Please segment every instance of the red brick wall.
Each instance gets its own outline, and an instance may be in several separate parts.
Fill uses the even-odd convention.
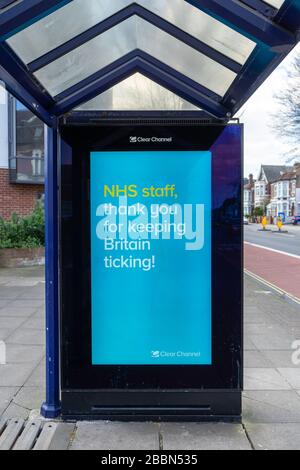
[[[30,214],[35,207],[37,201],[38,195],[44,192],[44,187],[41,185],[13,184],[9,182],[9,169],[0,169],[0,217],[6,219],[10,218],[13,213],[16,213],[21,216]]]

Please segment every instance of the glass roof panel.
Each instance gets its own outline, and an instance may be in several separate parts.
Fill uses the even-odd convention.
[[[75,109],[78,111],[130,111],[134,110],[155,111],[175,111],[200,110],[197,107],[139,73],[136,73],[100,95]]]
[[[112,28],[101,35],[88,42],[36,72],[35,75],[50,93],[54,96],[69,88],[84,79],[95,73],[99,70],[137,48],[136,34],[135,25],[136,27],[135,18],[132,17],[113,28]]]
[[[284,0],[264,0],[265,2],[274,7],[280,9],[283,4],[286,1]]]
[[[36,72],[36,77],[50,93],[54,96],[69,88],[109,64],[133,50],[138,48],[216,93],[223,96],[236,77],[235,73],[199,52],[137,16],[133,16],[88,42]]]
[[[72,2],[18,33],[8,40],[9,44],[23,61],[27,64],[83,32],[129,5],[133,3],[133,0],[73,0]],[[136,0],[137,3],[172,23],[240,64],[244,64],[254,49],[255,43],[242,35],[196,8],[182,0]]]

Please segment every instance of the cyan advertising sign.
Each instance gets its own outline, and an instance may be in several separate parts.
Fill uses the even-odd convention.
[[[138,152],[91,152],[91,241],[92,291],[92,365],[212,365],[211,308],[211,153],[198,151],[144,151]]]

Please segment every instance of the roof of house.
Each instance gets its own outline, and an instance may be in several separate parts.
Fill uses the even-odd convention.
[[[297,178],[300,174],[300,167],[298,166],[299,167],[294,166],[293,168],[281,174],[274,182],[279,181],[289,181]]]
[[[265,175],[268,182],[271,183],[279,179],[282,174],[292,170],[292,167],[284,165],[262,165],[261,170],[262,171],[263,170]]]

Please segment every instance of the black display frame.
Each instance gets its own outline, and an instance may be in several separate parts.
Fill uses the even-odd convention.
[[[62,125],[60,129],[61,155],[61,367],[62,412],[65,417],[85,418],[90,417],[121,419],[146,419],[153,416],[162,419],[239,419],[241,412],[241,393],[243,386],[243,297],[242,202],[243,126],[237,123],[231,124],[211,123],[193,120],[161,121],[125,121],[120,122]],[[212,298],[213,366],[164,365],[152,366],[92,366],[91,357],[90,220],[89,183],[90,151],[137,151],[156,150],[213,150],[213,198],[217,191],[222,192],[222,185],[232,185],[231,205],[235,207],[236,212],[233,217],[220,215],[220,209],[213,211],[212,232]],[[133,147],[129,139],[131,135],[168,137],[172,136],[172,142],[151,144],[139,143]],[[223,156],[219,149],[223,146],[226,150]],[[227,168],[222,175],[222,165]]]

